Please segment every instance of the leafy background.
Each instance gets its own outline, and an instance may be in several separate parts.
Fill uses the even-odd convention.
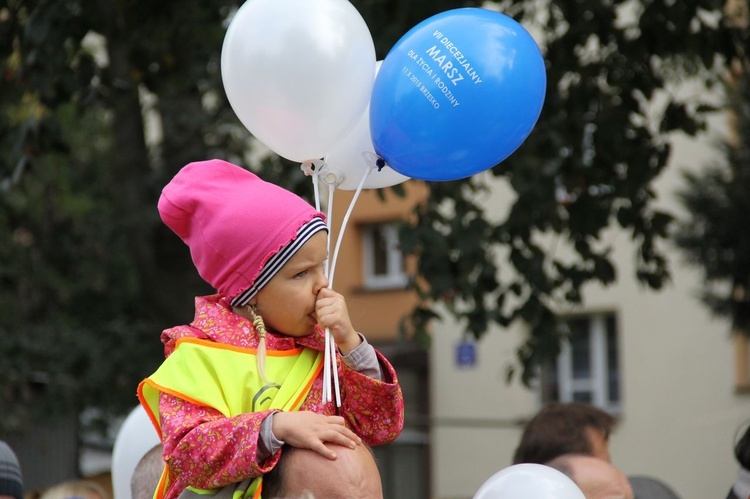
[[[160,189],[186,162],[215,157],[250,166],[253,144],[226,101],[220,81],[220,49],[228,20],[241,2],[226,0],[5,0],[0,3],[0,367],[0,404],[6,411],[0,429],[16,429],[38,418],[96,406],[104,415],[121,413],[135,403],[135,385],[163,358],[157,332],[191,318],[193,296],[211,291],[197,276],[182,243],[159,222],[155,207]],[[463,181],[430,183],[430,197],[417,208],[415,222],[400,231],[403,251],[420,257],[414,288],[421,300],[406,327],[409,339],[425,344],[439,304],[461,320],[468,333],[480,337],[493,322],[504,326],[520,319],[529,325],[530,335],[518,352],[518,371],[507,373],[527,383],[536,375],[539,364],[557,354],[563,333],[557,329],[554,310],[581,302],[581,288],[588,282],[612,283],[618,276],[601,233],[612,225],[630,232],[638,279],[645,287],[659,289],[670,279],[665,249],[674,215],[655,209],[653,183],[668,163],[671,133],[695,134],[704,128],[705,113],[716,109],[707,92],[684,96],[670,86],[693,78],[721,91],[731,61],[747,69],[748,24],[734,22],[744,11],[725,17],[724,2],[716,0],[533,0],[487,4],[517,19],[535,35],[547,61],[548,85],[545,106],[535,131],[517,152],[487,173]],[[354,0],[373,34],[379,60],[409,28],[432,15],[452,8],[481,6],[480,2],[436,0]],[[310,185],[295,165],[271,155],[256,166],[267,179],[309,196]],[[496,176],[507,182],[517,194],[507,216],[497,222],[476,199]],[[748,269],[736,267],[738,252],[713,278],[747,283]],[[574,249],[575,260],[563,261],[538,243],[542,234]],[[701,254],[717,250],[699,247],[704,233],[682,238],[695,248],[695,263],[701,265]],[[717,190],[731,185],[735,169],[716,180]],[[499,274],[497,256],[514,272]],[[747,170],[747,156],[732,160]],[[714,298],[726,305],[731,299],[721,293]],[[692,188],[700,190],[704,180],[697,177]],[[747,107],[746,90],[739,102]]]

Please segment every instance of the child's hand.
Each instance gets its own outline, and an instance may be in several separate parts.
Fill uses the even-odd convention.
[[[361,339],[355,330],[350,319],[344,298],[342,295],[329,288],[322,288],[317,295],[316,308],[316,314],[318,322],[321,326],[329,328],[342,355],[347,355],[355,348],[361,344]]]
[[[312,449],[328,459],[336,459],[337,455],[323,443],[328,442],[351,448],[361,443],[361,439],[355,433],[345,426],[345,418],[338,416],[326,416],[309,411],[294,411],[292,412],[278,412],[273,415],[272,430],[277,438],[294,447]]]

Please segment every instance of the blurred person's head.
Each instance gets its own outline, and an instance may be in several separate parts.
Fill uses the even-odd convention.
[[[95,482],[86,480],[70,480],[55,485],[43,491],[38,499],[109,499],[109,496],[103,488]]]
[[[750,498],[750,424],[741,436],[737,441],[734,448],[734,455],[738,465],[736,478],[732,486],[732,490],[729,497]]]
[[[634,499],[634,493],[626,475],[608,462],[602,459],[586,455],[566,454],[552,459],[547,465],[562,472],[572,479],[585,495],[586,499]]]
[[[610,461],[610,454],[608,444],[610,435],[616,423],[615,417],[592,405],[580,403],[548,403],[527,423],[513,458],[513,464],[526,463],[543,464],[559,456],[566,454],[583,454]]]
[[[24,494],[22,477],[20,465],[16,455],[8,444],[4,441],[0,441],[0,499],[23,499]]]
[[[654,477],[638,475],[627,477],[637,499],[680,499],[675,491],[663,481]]]
[[[132,409],[124,420],[117,433],[112,451],[111,468],[111,483],[113,495],[119,499],[128,498],[132,493],[132,478],[139,462],[143,457],[147,453],[157,445],[160,445],[160,439],[144,407],[139,405]]]
[[[332,444],[325,444],[336,451],[337,458],[333,460],[321,456],[318,452],[307,449],[285,447],[281,459],[274,469],[264,476],[262,494],[264,498],[272,499],[283,498],[294,499],[308,497],[331,499],[382,499],[383,495],[380,474],[374,457],[369,447],[364,444],[358,445],[353,449]]]
[[[149,450],[136,465],[131,478],[131,491],[132,499],[152,499],[161,478],[165,465],[162,455],[162,445],[158,444]]]
[[[750,471],[750,426],[749,424],[744,433],[737,442],[735,446],[734,453],[736,459],[740,466],[746,470]]]

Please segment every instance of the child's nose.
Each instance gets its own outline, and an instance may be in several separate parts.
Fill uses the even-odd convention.
[[[317,272],[316,278],[316,285],[314,290],[317,295],[320,289],[328,287],[329,281],[325,273],[322,269]]]

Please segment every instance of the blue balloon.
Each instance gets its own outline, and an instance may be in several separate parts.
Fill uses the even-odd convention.
[[[497,165],[519,147],[531,132],[541,112],[546,90],[545,64],[539,48],[528,32],[517,22],[504,14],[480,8],[461,8],[440,13],[416,25],[397,42],[385,58],[375,80],[370,103],[370,128],[375,152],[399,173],[415,179],[444,181],[464,178]]]

